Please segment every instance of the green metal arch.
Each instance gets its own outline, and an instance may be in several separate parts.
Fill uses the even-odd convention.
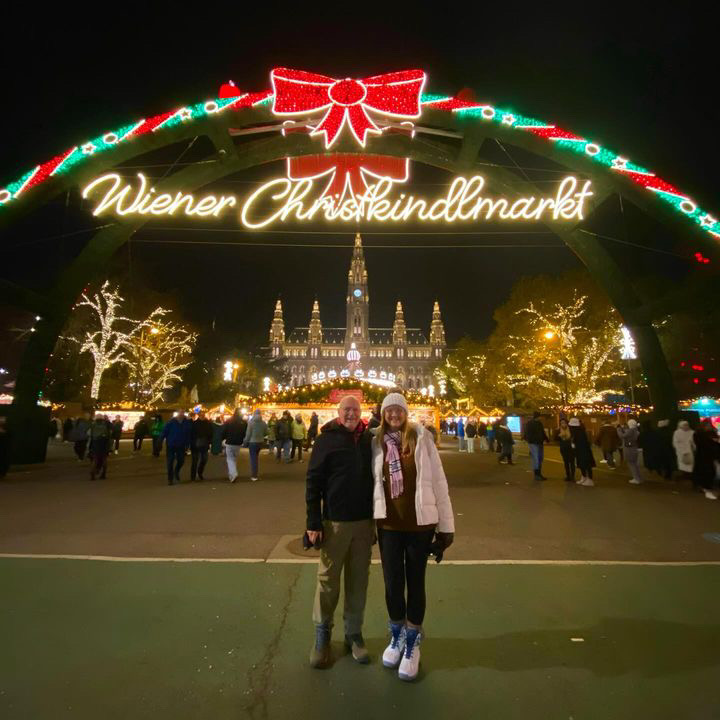
[[[205,116],[189,124],[178,123],[158,134],[149,133],[89,160],[67,174],[49,179],[14,206],[0,210],[0,225],[6,225],[67,189],[81,184],[116,165],[156,149],[201,135],[209,137],[217,150],[209,159],[215,162],[190,167],[175,173],[156,185],[159,191],[181,184],[188,192],[247,168],[288,157],[325,153],[322,143],[301,133],[267,138],[277,121],[267,106],[258,105]],[[477,169],[492,177],[510,195],[518,195],[526,184],[508,170],[476,166],[477,153],[483,141],[492,137],[527,150],[594,178],[596,207],[612,193],[620,193],[662,220],[678,223],[677,214],[661,206],[646,191],[618,174],[600,170],[590,160],[562,147],[549,145],[547,140],[494,125],[486,125],[460,114],[429,108],[422,115],[422,126],[433,131],[433,137],[420,132],[414,137],[387,134],[371,139],[363,150],[349,140],[341,140],[332,152],[399,156],[449,171],[468,172]],[[42,319],[26,350],[16,386],[15,405],[27,408],[33,406],[42,383],[47,360],[72,306],[88,280],[147,220],[117,220],[93,237],[70,266],[62,272],[55,287],[46,296],[36,296],[36,301],[51,309]],[[656,407],[663,413],[675,412],[675,400],[671,378],[651,322],[630,282],[602,246],[577,229],[550,222],[545,223],[577,254],[606,292],[634,334]],[[232,128],[260,133],[260,139],[236,145],[227,132]],[[15,290],[6,284],[0,291],[28,304],[27,291]],[[706,232],[693,228],[696,239],[716,247]],[[525,190],[538,190],[528,183]]]

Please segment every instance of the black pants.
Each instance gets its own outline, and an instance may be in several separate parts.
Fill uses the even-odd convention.
[[[167,456],[167,467],[168,483],[172,483],[173,480],[180,481],[179,474],[185,460],[185,448],[175,447],[168,447],[166,448]]]
[[[113,437],[112,442],[113,440],[113,448],[111,448],[115,451],[118,451],[119,449],[120,440],[120,436],[116,436],[118,437]]]
[[[144,437],[145,436],[134,436],[133,441],[133,451],[137,451],[141,450],[142,444]]]
[[[204,447],[191,448],[191,471],[190,473],[191,481],[194,481],[198,475],[203,480],[203,474],[208,458],[209,446]]]
[[[575,473],[575,455],[572,448],[561,448],[560,451],[564,463],[566,478],[569,479],[574,479]]]
[[[83,460],[85,457],[86,450],[88,442],[86,438],[81,440],[74,441],[74,451],[78,458],[78,459]]]
[[[160,454],[162,446],[162,436],[158,435],[152,437],[152,441],[153,455],[157,458]]]
[[[302,460],[302,456],[303,442],[305,442],[301,439],[292,439],[292,447],[290,457],[291,460],[294,459],[296,448],[298,452],[298,460]]]
[[[426,608],[425,575],[429,551],[435,531],[408,532],[379,529],[378,535],[385,585],[386,604],[390,620],[397,623],[406,619],[414,625],[422,625]],[[404,593],[407,583],[407,601]]]

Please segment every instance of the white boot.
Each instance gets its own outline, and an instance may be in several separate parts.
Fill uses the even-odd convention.
[[[714,492],[709,490],[705,490],[704,492],[706,499],[713,500],[717,500],[717,496]]]
[[[405,650],[398,671],[398,676],[401,680],[408,681],[413,681],[417,676],[419,670],[420,658],[420,645],[422,637],[422,633],[416,628],[407,627],[406,631],[405,644]]]
[[[400,662],[405,649],[406,628],[404,623],[396,623],[390,622],[389,626],[391,633],[391,637],[390,642],[383,654],[382,661],[384,666],[393,668],[397,667]]]

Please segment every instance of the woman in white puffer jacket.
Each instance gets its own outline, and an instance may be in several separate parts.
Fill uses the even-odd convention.
[[[680,420],[673,435],[673,444],[677,458],[678,469],[682,472],[687,473],[692,473],[694,464],[694,458],[695,446],[693,438],[694,433],[687,420]]]
[[[425,579],[426,566],[431,549],[442,551],[452,544],[454,537],[454,517],[443,467],[432,436],[423,426],[408,421],[408,405],[401,393],[390,393],[383,401],[381,409],[381,424],[372,440],[372,461],[374,480],[374,516],[377,522],[378,540],[382,562],[391,637],[383,656],[383,664],[388,667],[398,667],[398,676],[404,680],[415,680],[419,668],[422,627],[426,606]]]

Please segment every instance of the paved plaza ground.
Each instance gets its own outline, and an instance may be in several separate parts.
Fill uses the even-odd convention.
[[[211,458],[205,482],[166,486],[163,459],[151,458],[148,447],[134,457],[127,442],[112,459],[107,480],[90,483],[87,467],[74,459],[69,445],[52,446],[45,465],[14,469],[0,485],[0,717],[7,720],[58,718],[369,718],[402,717],[573,718],[720,718],[720,620],[720,504],[691,491],[688,483],[653,480],[635,488],[624,470],[597,469],[594,489],[563,482],[557,452],[550,448],[545,483],[535,482],[521,445],[515,467],[498,466],[494,456],[458,454],[447,441],[441,449],[456,514],[457,538],[442,564],[428,568],[428,609],[421,675],[414,685],[404,684],[377,662],[385,643],[385,614],[380,566],[372,566],[365,632],[374,663],[359,668],[342,651],[340,612],[334,647],[336,662],[328,671],[312,671],[306,664],[313,631],[309,617],[314,585],[314,558],[299,548],[304,516],[304,464],[280,465],[264,454],[259,483],[227,483],[223,458]]]

